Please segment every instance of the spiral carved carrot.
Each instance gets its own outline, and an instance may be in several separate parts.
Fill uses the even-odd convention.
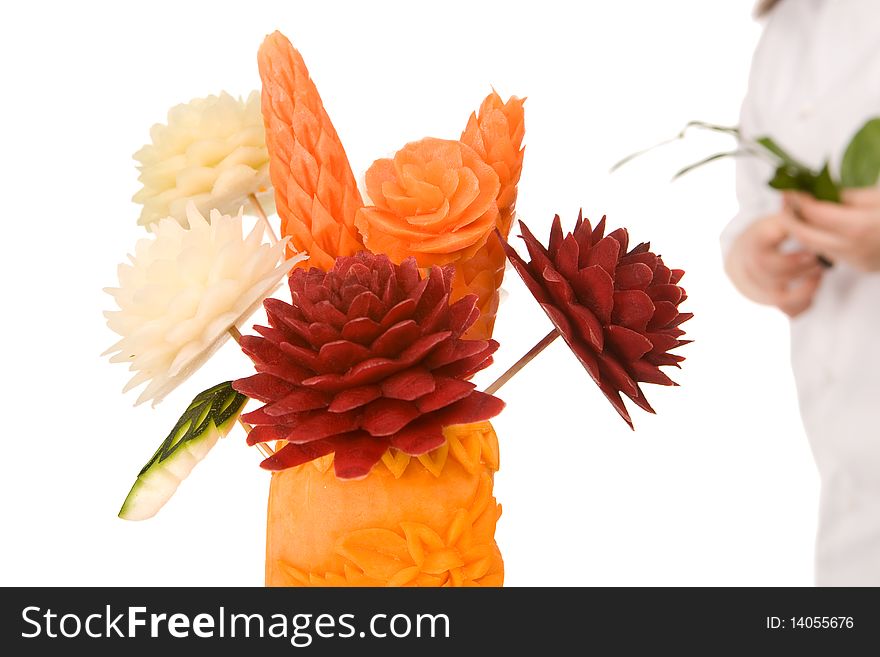
[[[497,172],[501,184],[497,199],[498,211],[497,228],[507,238],[516,209],[517,187],[522,169],[524,150],[522,143],[525,128],[523,105],[525,100],[513,96],[505,103],[494,90],[482,103],[478,113],[472,113],[460,140],[475,150]],[[481,316],[465,336],[472,339],[488,339],[492,334],[499,301],[499,289],[503,280],[506,258],[497,236],[492,234],[484,246],[472,258],[457,265],[452,297],[456,299],[468,294],[477,294]]]

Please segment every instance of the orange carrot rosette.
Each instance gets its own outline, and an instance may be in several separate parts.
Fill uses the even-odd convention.
[[[453,263],[471,258],[483,247],[496,226],[498,211],[496,200],[500,187],[499,175],[474,150],[462,142],[432,138],[427,138],[406,145],[391,158],[378,159],[366,172],[366,188],[373,204],[358,211],[355,223],[363,236],[365,246],[375,253],[385,253],[398,264],[411,255],[422,268]]]

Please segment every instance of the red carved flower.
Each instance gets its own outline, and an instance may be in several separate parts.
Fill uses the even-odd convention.
[[[449,305],[452,267],[433,267],[423,279],[413,257],[395,266],[387,256],[365,253],[338,258],[330,271],[296,269],[289,279],[293,304],[270,298],[264,302],[270,327],[255,327],[260,336],[243,336],[241,349],[253,360],[258,374],[233,382],[234,389],[266,404],[241,418],[254,426],[248,437],[249,444],[280,440],[288,443],[261,465],[270,471],[289,468],[333,452],[336,475],[341,478],[363,478],[389,447],[418,456],[444,444],[444,426],[487,420],[502,411],[503,401],[475,390],[467,379],[490,364],[498,344],[491,340],[462,340],[461,335],[478,318],[474,294]]]
[[[522,221],[520,225],[531,260],[528,264],[505,242],[504,247],[511,262],[567,343],[620,415],[632,427],[632,421],[620,395],[624,394],[645,411],[654,412],[642,393],[639,382],[667,385],[677,385],[658,367],[678,365],[684,358],[668,351],[691,341],[678,339],[685,333],[679,326],[694,315],[680,312],[677,306],[686,299],[685,290],[677,284],[684,274],[684,270],[669,270],[658,255],[651,252],[649,243],[642,243],[628,251],[628,232],[622,227],[605,236],[605,217],[593,230],[589,221],[579,216],[573,232],[563,237],[559,215],[554,218],[548,249],[544,248]]]

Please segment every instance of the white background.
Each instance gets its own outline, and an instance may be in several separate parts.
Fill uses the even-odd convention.
[[[723,162],[669,185],[672,171],[724,144],[705,137],[656,153],[610,177],[607,168],[621,156],[673,133],[690,118],[734,124],[760,26],[750,18],[751,2],[645,1],[516,3],[502,2],[389,3],[279,2],[19,3],[7,8],[0,29],[3,220],[0,248],[3,288],[2,344],[3,408],[1,585],[261,584],[268,479],[239,431],[220,443],[154,520],[126,523],[115,516],[135,476],[193,395],[219,380],[246,375],[251,364],[232,345],[156,409],[132,406],[136,394],[120,394],[128,372],[98,356],[114,339],[100,315],[112,302],[100,289],[115,284],[115,267],[143,234],[131,196],[138,188],[132,155],[173,104],[223,90],[242,95],[259,86],[255,55],[263,35],[277,28],[286,33],[305,56],[358,176],[376,159],[423,135],[455,138],[492,84],[504,95],[527,95],[527,150],[517,209],[542,238],[555,211],[571,223],[581,205],[591,218],[607,213],[612,227],[627,225],[635,241],[650,240],[671,266],[687,269],[690,347],[675,389],[645,386],[657,417],[634,410],[635,433],[623,424],[564,345],[557,342],[501,391],[509,406],[495,423],[503,452],[495,493],[505,509],[497,533],[510,585],[810,585],[818,481],[798,417],[788,362],[787,324],[783,316],[740,299],[723,276],[716,236],[735,209],[731,164]],[[512,271],[496,334],[502,344],[495,367],[480,378],[487,383],[547,332],[549,323]]]

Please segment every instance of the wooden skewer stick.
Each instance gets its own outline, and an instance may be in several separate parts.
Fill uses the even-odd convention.
[[[271,244],[277,244],[278,240],[262,206],[254,193],[251,193],[248,197],[256,212],[260,220],[263,224],[265,233],[268,234]]]
[[[483,391],[488,394],[494,394],[524,367],[554,341],[561,335],[555,327],[522,357],[488,387]]]
[[[257,443],[256,447],[266,459],[273,456],[275,452],[266,443]],[[228,332],[235,341],[240,344],[242,335],[238,329],[233,325],[228,330]],[[244,429],[249,434],[253,427],[239,418],[238,422]]]

